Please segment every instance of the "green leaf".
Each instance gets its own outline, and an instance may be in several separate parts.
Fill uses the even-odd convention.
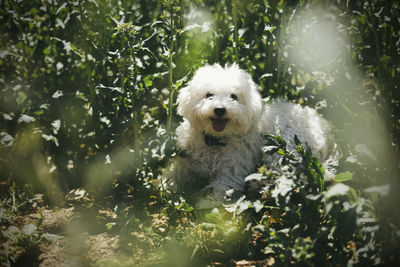
[[[105,226],[107,230],[111,230],[116,224],[115,222],[109,222],[111,223],[107,223]]]
[[[279,149],[279,147],[273,145],[271,146],[264,146],[262,149],[264,153],[272,154],[276,153]]]
[[[152,86],[153,81],[151,80],[153,80],[152,76],[148,75],[149,76],[146,76],[143,80],[146,87],[148,87]]]
[[[261,210],[264,206],[261,202],[260,200],[257,200],[251,204],[254,204],[252,205],[257,213]]]
[[[353,173],[352,173],[348,171],[347,171],[345,172],[344,172],[337,174],[335,178],[333,179],[337,182],[341,182],[340,183],[354,179],[353,178]]]
[[[286,141],[281,137],[277,135],[274,136],[274,137],[279,144],[283,147],[286,147]]]
[[[329,188],[325,195],[325,199],[329,199],[333,197],[339,197],[346,196],[350,203],[354,203],[357,201],[358,197],[357,192],[352,188],[342,183],[336,183],[336,184]]]
[[[325,196],[327,199],[335,196],[346,195],[347,195],[350,190],[350,187],[342,183],[338,183],[334,185],[327,191]]]
[[[49,47],[45,47],[47,48],[43,49],[43,54],[46,55],[50,55],[51,51],[50,51]]]

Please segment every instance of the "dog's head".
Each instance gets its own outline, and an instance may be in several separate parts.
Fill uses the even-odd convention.
[[[262,101],[257,86],[252,80],[250,75],[246,72],[242,70],[235,64],[224,68],[217,64],[210,66],[205,66],[197,70],[192,80],[187,87],[181,89],[177,98],[178,106],[178,114],[185,118],[195,127],[207,134],[215,136],[221,136],[240,135],[248,132],[250,128],[256,125],[261,114],[262,108]]]

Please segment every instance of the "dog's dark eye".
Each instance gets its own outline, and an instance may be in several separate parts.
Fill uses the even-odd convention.
[[[231,98],[236,101],[238,98],[236,94],[231,94]]]
[[[211,97],[215,95],[211,93],[207,93],[206,96],[206,98],[210,98]]]

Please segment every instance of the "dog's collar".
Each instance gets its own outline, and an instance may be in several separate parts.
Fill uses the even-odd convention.
[[[221,143],[221,139],[211,135],[205,134],[204,135],[204,140],[206,145],[209,146],[226,146],[226,144],[222,142]]]

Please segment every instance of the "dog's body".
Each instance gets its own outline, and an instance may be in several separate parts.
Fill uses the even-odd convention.
[[[323,162],[332,162],[332,149],[335,145],[329,124],[315,110],[295,104],[281,101],[268,105],[263,105],[258,89],[248,73],[240,69],[235,65],[224,68],[218,65],[201,67],[188,86],[182,89],[178,96],[178,113],[184,117],[184,121],[177,129],[177,143],[179,148],[185,152],[186,156],[179,159],[174,165],[172,174],[176,188],[188,194],[195,194],[202,190],[210,190],[212,198],[218,201],[223,200],[228,190],[244,191],[245,178],[252,173],[261,165],[263,156],[262,148],[264,144],[262,134],[280,135],[287,141],[289,149],[295,150],[294,135],[297,135],[300,141],[309,145],[314,154]],[[275,159],[270,158],[266,166],[273,166]]]
[[[244,178],[255,170],[261,164],[263,140],[261,135],[256,131],[252,131],[240,136],[231,136],[214,139],[214,143],[206,141],[208,137],[201,132],[194,130],[187,120],[177,129],[178,143],[178,147],[184,150],[186,155],[178,161],[175,167],[176,171],[174,175],[177,187],[185,192],[193,195],[197,193],[196,190],[211,188],[216,200],[222,200],[227,190],[234,189],[242,192],[244,188]]]

